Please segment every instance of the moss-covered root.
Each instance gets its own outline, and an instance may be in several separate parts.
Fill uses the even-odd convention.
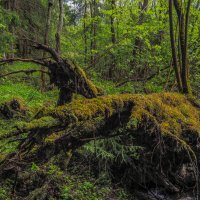
[[[56,133],[67,130],[66,134],[68,133],[76,127],[78,123],[82,122],[87,128],[87,124],[90,124],[90,130],[87,131],[92,134],[90,135],[77,129],[77,132],[72,133],[76,135],[70,135],[77,137],[76,133],[79,133],[79,137],[83,139],[85,137],[93,138],[92,130],[94,129],[103,123],[107,124],[107,128],[112,134],[112,128],[115,128],[114,124],[118,123],[118,125],[124,127],[121,131],[121,135],[126,134],[127,130],[135,131],[141,127],[150,133],[154,133],[155,130],[159,130],[160,134],[164,136],[166,135],[170,137],[175,136],[185,143],[195,142],[199,138],[200,132],[200,110],[194,106],[187,98],[188,97],[175,93],[160,93],[162,94],[139,95],[124,94],[122,95],[105,96],[92,99],[82,99],[76,100],[71,103],[44,112],[42,117],[27,123],[20,123],[18,129],[20,134],[23,133],[30,133],[28,137],[33,135],[43,137],[44,141],[49,134]],[[91,123],[91,119],[97,119],[96,123]],[[80,129],[84,128],[80,125]]]
[[[16,98],[12,99],[11,100],[1,104],[0,107],[0,118],[6,119],[19,118],[25,118],[26,116],[26,112],[27,110],[24,105],[23,100]]]

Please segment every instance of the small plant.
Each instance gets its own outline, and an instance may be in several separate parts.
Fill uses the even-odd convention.
[[[68,186],[64,186],[64,188],[62,190],[61,195],[61,199],[64,200],[70,200],[70,193],[69,195],[70,191],[70,188]]]
[[[56,165],[53,165],[53,164],[49,166],[48,170],[48,174],[51,175],[55,175],[59,176],[63,174],[63,173],[60,168]]]
[[[31,170],[31,171],[35,172],[39,171],[40,168],[34,163],[32,163]]]
[[[2,188],[0,188],[0,200],[10,200],[10,199],[7,194],[6,190]]]

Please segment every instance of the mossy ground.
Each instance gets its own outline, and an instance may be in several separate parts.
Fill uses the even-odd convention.
[[[92,131],[92,128],[113,115],[129,109],[130,115],[128,121],[118,132],[125,135],[130,132],[132,134],[128,136],[129,140],[134,141],[134,132],[137,128],[142,126],[145,130],[147,134],[153,134],[155,129],[165,136],[172,138],[185,148],[190,148],[190,136],[195,135],[198,139],[200,135],[200,109],[194,106],[192,100],[186,96],[176,93],[155,93],[146,95],[144,94],[119,94],[104,96],[92,99],[87,99],[77,96],[72,103],[59,107],[55,107],[58,91],[55,89],[51,91],[43,93],[39,92],[39,84],[35,87],[30,80],[22,82],[23,75],[18,80],[9,81],[5,79],[1,81],[0,92],[0,105],[15,98],[21,101],[28,114],[26,118],[0,119],[0,135],[4,135],[16,129],[16,125],[20,129],[26,130],[31,129],[50,128],[56,125],[62,124],[67,128],[72,128],[77,125],[77,128],[85,128],[79,133],[84,139],[84,134],[87,130]],[[59,194],[64,199],[79,199],[83,198],[83,194],[87,194],[88,199],[105,199],[105,195],[112,195],[117,199],[129,199],[124,191],[117,187],[119,193],[114,190],[112,183],[105,184],[105,180],[98,182],[93,175],[85,175],[81,176],[82,171],[79,169],[79,176],[76,171],[71,170],[65,177],[63,184],[58,183],[59,187]],[[120,139],[92,142],[79,149],[77,159],[84,158],[82,163],[72,161],[71,167],[75,168],[75,166],[85,168],[86,172],[89,173],[88,163],[84,163],[86,160],[85,155],[93,157],[95,154],[95,159],[107,162],[119,160],[124,163],[132,159],[139,159],[137,152],[140,146],[134,146],[134,142],[123,146]],[[1,141],[0,145],[5,147],[0,151],[0,160],[2,160],[7,154],[16,150],[17,142],[8,143],[7,141]],[[65,130],[57,133],[52,133],[45,138],[45,143],[52,143],[65,134]],[[55,164],[47,163],[51,166],[49,178],[54,177],[60,177],[63,172],[59,173],[61,169],[55,168]],[[0,189],[0,198],[6,199],[9,189],[6,185]],[[107,93],[114,93],[116,92],[112,87]],[[32,170],[39,170],[36,166]],[[25,68],[32,66],[25,66],[19,65]],[[72,127],[67,127],[70,123]],[[194,150],[189,149],[190,153]],[[117,93],[121,93],[119,89]],[[147,126],[150,122],[151,126]]]
[[[78,99],[69,104],[55,108],[51,107],[44,109],[42,116],[37,118],[37,119],[21,121],[17,120],[15,124],[20,129],[25,130],[23,131],[45,128],[49,128],[61,125],[67,128],[68,124],[73,124],[85,130],[80,130],[80,134],[86,132],[89,130],[95,130],[96,126],[100,123],[113,115],[113,114],[122,112],[123,110],[130,109],[130,116],[124,128],[124,133],[128,130],[135,130],[140,126],[146,127],[146,123],[151,123],[151,127],[149,133],[153,132],[155,129],[164,135],[166,135],[182,142],[183,146],[187,141],[191,134],[194,134],[196,138],[200,136],[200,112],[199,108],[194,107],[190,99],[183,95],[176,93],[156,93],[147,95],[137,94],[126,94],[105,96],[92,99]],[[8,129],[12,130],[14,128],[9,125]],[[52,142],[53,133],[50,137]],[[5,120],[2,124],[6,124]],[[123,134],[123,128],[121,131]],[[80,136],[84,138],[84,135]]]
[[[0,89],[0,105],[17,98],[27,111],[27,116],[24,118],[17,118],[15,117],[11,119],[0,119],[0,137],[16,130],[16,126],[20,128],[32,128],[38,126],[38,125],[45,126],[52,125],[52,119],[54,122],[54,118],[50,116],[45,117],[41,119],[39,125],[37,120],[38,119],[32,121],[31,124],[28,123],[27,122],[32,120],[36,115],[36,118],[40,117],[47,110],[51,110],[55,107],[57,99],[58,93],[56,88],[50,91],[44,92],[45,93],[40,92],[40,84],[38,84],[38,79],[39,73],[35,73],[30,76],[23,74],[13,75],[4,78],[0,80],[1,84]],[[75,173],[75,169],[73,167],[73,171],[64,176],[62,171],[52,164],[49,170],[49,179],[55,179],[56,177],[61,178],[62,182],[63,183],[59,183],[60,199],[85,199],[85,195],[87,194],[87,199],[92,200],[100,199],[104,199],[110,195],[114,196],[118,199],[126,199],[124,198],[126,195],[124,190],[119,188],[113,189],[111,183],[105,184],[105,181],[100,180],[100,182],[91,177],[91,175],[85,175],[89,172],[88,170],[84,176],[78,169]],[[0,142],[1,149],[0,154],[0,161],[2,161],[8,153],[15,152],[19,141],[9,143],[5,140]],[[2,73],[7,73],[12,71],[34,69],[39,69],[36,65],[18,62],[9,66],[5,66]],[[11,199],[11,195],[12,181],[10,183],[9,179],[8,182],[4,182],[4,184],[0,186],[0,199],[4,199],[7,200]],[[52,142],[55,138],[53,135],[47,138],[47,142]],[[38,173],[33,171],[36,169],[32,166],[32,173]],[[41,196],[41,191],[39,191],[39,196]],[[28,127],[23,127],[28,124]],[[75,96],[75,98],[81,98],[76,96]],[[78,176],[78,171],[80,172]]]

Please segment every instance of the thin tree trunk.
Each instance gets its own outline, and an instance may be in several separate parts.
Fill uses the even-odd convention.
[[[187,65],[186,70],[185,74],[186,72],[186,77],[188,84],[189,82],[189,66],[188,51],[188,34],[189,20],[189,16],[191,4],[191,0],[188,0],[188,3],[186,13],[185,28],[185,46],[186,62],[186,67]],[[188,93],[192,92],[190,91],[191,89],[189,83],[187,87],[188,89]]]
[[[189,82],[189,72],[188,55],[188,49],[187,45],[188,41],[187,42],[188,28],[189,18],[189,14],[191,3],[191,1],[189,0],[188,1],[186,12],[184,12],[183,8],[179,1],[175,0],[174,0],[174,4],[178,18],[179,24],[179,37],[181,52],[181,64],[182,62],[181,71],[182,88],[182,92],[187,94],[190,93],[191,93],[190,83]]]
[[[115,23],[114,11],[116,6],[115,4],[115,0],[111,0],[111,2],[112,14],[110,18],[111,28],[111,37],[112,45],[114,46],[116,43],[116,34],[115,27],[114,23]],[[111,55],[111,65],[109,69],[109,78],[111,79],[113,77],[113,73],[116,68],[116,61],[115,56],[112,52]]]
[[[176,49],[174,34],[173,25],[173,18],[172,3],[173,0],[169,0],[169,14],[170,28],[170,32],[171,46],[172,52],[173,62],[176,78],[178,86],[179,91],[182,92],[182,86],[180,74],[180,69],[178,63]]]
[[[95,67],[96,63],[96,54],[95,56],[96,52],[95,52],[97,49],[97,43],[96,39],[97,33],[97,24],[96,20],[97,14],[97,4],[96,0],[92,0],[91,4],[90,2],[91,16],[92,20],[91,29],[91,66]]]
[[[85,0],[84,5],[84,18],[83,25],[84,39],[84,55],[85,53],[84,57],[84,61],[85,65],[89,64],[87,62],[87,32],[86,27],[87,29],[86,25],[87,13],[87,0]]]
[[[53,4],[53,0],[49,0],[48,2],[48,6],[47,17],[46,26],[44,38],[44,45],[48,45],[49,34],[51,22],[52,8]],[[42,72],[41,75],[41,90],[44,91],[46,86],[45,73]],[[45,67],[43,66],[41,66],[41,70],[44,71],[45,71]],[[45,50],[43,53],[43,58],[45,58],[46,54]]]
[[[64,11],[64,7],[63,0],[59,0],[59,20],[57,30],[57,32],[55,36],[56,40],[56,50],[58,53],[59,55],[60,53],[61,48],[60,39],[63,26]]]

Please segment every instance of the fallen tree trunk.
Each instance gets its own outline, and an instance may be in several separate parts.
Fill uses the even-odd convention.
[[[176,93],[162,93],[164,94],[140,95],[132,95],[128,94],[102,97],[91,99],[76,100],[71,103],[60,106],[52,110],[45,111],[41,117],[28,122],[22,123],[14,132],[9,134],[7,140],[20,139],[20,142],[16,152],[8,155],[0,164],[0,171],[1,177],[10,174],[21,173],[27,170],[27,168],[33,162],[40,166],[44,165],[53,158],[65,152],[73,152],[90,141],[119,136],[123,145],[131,145],[140,146],[142,150],[138,161],[130,157],[130,162],[126,163],[117,163],[111,167],[115,180],[119,180],[130,189],[135,185],[140,188],[141,185],[150,188],[159,186],[163,191],[167,191],[171,193],[177,193],[188,188],[195,191],[198,197],[199,179],[199,147],[198,142],[200,138],[200,112],[199,108],[194,107],[192,102],[184,96]],[[187,176],[184,166],[189,166],[192,170],[190,181],[187,182]],[[134,140],[129,139],[134,137]]]

